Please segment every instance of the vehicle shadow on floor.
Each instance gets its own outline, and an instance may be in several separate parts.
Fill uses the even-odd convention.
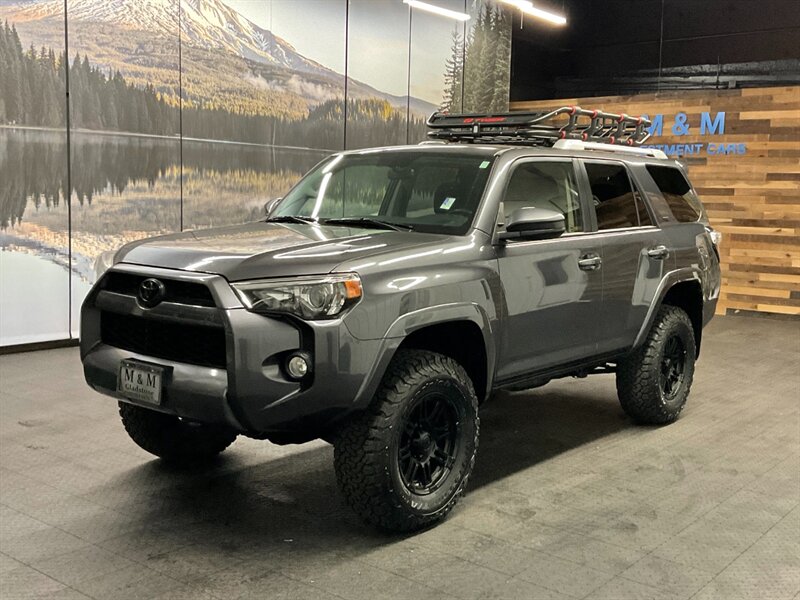
[[[363,525],[345,504],[336,484],[332,463],[332,446],[318,445],[308,450],[290,446],[279,448],[287,454],[275,459],[275,446],[263,446],[270,457],[259,463],[250,450],[237,454],[236,445],[205,471],[179,472],[154,459],[117,477],[105,493],[118,499],[114,509],[123,511],[143,527],[159,527],[179,543],[201,545],[205,552],[258,560],[267,551],[271,562],[297,557],[298,553],[362,553],[406,538],[383,534]],[[633,425],[622,414],[618,404],[606,392],[599,394],[586,384],[563,393],[564,386],[517,393],[500,393],[483,407],[479,456],[469,488],[473,491],[528,469],[563,453]],[[142,503],[142,486],[148,486],[155,498]]]
[[[470,484],[471,489],[479,488],[537,465],[561,454],[634,425],[623,413],[615,397],[610,399],[606,393],[598,394],[587,381],[579,392],[568,383],[562,383],[558,388],[549,386],[530,391],[510,393],[502,392],[491,398],[481,413],[481,436],[478,460]]]

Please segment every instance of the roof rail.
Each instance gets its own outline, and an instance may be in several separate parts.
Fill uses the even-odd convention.
[[[655,148],[646,148],[626,146],[614,145],[603,143],[583,142],[578,140],[568,139],[557,140],[553,145],[553,148],[565,150],[599,150],[609,152],[616,152],[649,157],[659,159],[668,159],[668,157],[662,150]]]
[[[559,140],[572,140],[624,146],[639,146],[650,137],[649,128],[652,121],[641,116],[609,113],[598,110],[583,109],[577,106],[565,106],[548,112],[517,112],[498,114],[453,114],[434,112],[427,121],[429,138],[455,142],[474,142],[519,145],[552,145]]]

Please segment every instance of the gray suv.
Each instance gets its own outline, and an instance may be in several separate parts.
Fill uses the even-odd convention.
[[[86,380],[94,389],[117,399],[125,430],[139,446],[169,462],[184,464],[210,460],[242,435],[286,445],[321,438],[334,444],[335,472],[345,499],[365,520],[384,529],[410,531],[441,520],[461,497],[474,464],[479,436],[479,407],[496,389],[531,389],[559,377],[615,372],[621,408],[638,423],[663,424],[675,421],[687,401],[705,323],[713,316],[720,286],[718,240],[681,164],[642,146],[642,119],[590,111],[589,124],[575,123],[571,107],[559,113],[505,116],[435,115],[430,120],[434,140],[420,145],[340,152],[319,163],[284,198],[270,203],[266,219],[243,225],[167,235],[131,243],[118,250],[82,307],[81,354]],[[573,126],[545,124],[564,114]]]

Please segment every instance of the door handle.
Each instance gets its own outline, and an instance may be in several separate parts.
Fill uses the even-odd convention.
[[[648,257],[659,260],[666,258],[669,254],[669,250],[663,245],[658,246],[654,247],[647,250]]]
[[[587,254],[580,257],[578,261],[578,265],[581,270],[590,271],[596,270],[600,268],[602,261],[601,257],[596,254]]]

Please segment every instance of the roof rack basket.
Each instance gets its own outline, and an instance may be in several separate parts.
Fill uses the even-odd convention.
[[[552,146],[556,141],[564,139],[629,146],[639,146],[649,138],[651,121],[644,117],[584,109],[577,106],[566,106],[547,112],[516,112],[494,115],[433,113],[427,121],[429,138],[451,142],[508,144],[513,145],[541,145]]]

